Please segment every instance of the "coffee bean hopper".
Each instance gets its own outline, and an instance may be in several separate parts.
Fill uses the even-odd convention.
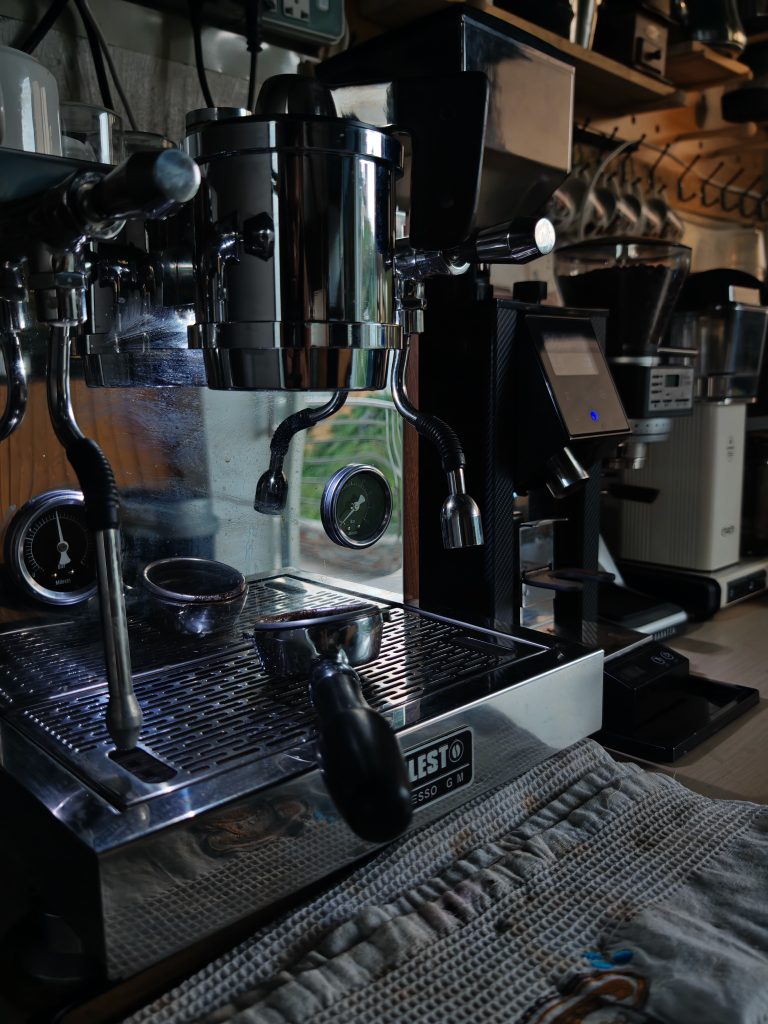
[[[547,168],[505,150],[523,139],[531,104],[507,106],[503,94],[518,75],[535,69],[551,88],[534,90],[564,112],[572,109],[573,70],[480,20],[476,32],[493,38],[471,70],[352,89],[284,75],[265,84],[254,115],[201,111],[190,119],[186,153],[140,153],[106,177],[103,169],[59,179],[0,208],[0,246],[21,283],[0,296],[17,338],[19,288],[35,300],[38,323],[52,327],[48,371],[51,418],[78,476],[96,546],[100,619],[82,604],[70,615],[18,615],[0,634],[0,831],[36,889],[39,905],[60,920],[69,953],[98,965],[110,979],[124,978],[348,866],[407,828],[422,826],[599,727],[603,653],[521,629],[510,636],[431,615],[351,584],[291,570],[250,577],[231,617],[216,618],[216,629],[177,628],[151,614],[152,587],[124,591],[119,550],[119,495],[107,462],[76,424],[69,386],[70,336],[88,333],[90,279],[85,244],[119,232],[118,217],[152,218],[182,207],[193,222],[193,246],[168,271],[173,277],[189,266],[195,303],[188,345],[203,356],[208,388],[233,392],[288,390],[333,393],[333,399],[278,432],[253,515],[280,514],[285,485],[280,464],[292,435],[340,409],[349,391],[391,388],[396,409],[437,448],[449,492],[440,517],[443,542],[450,550],[482,543],[481,512],[466,492],[462,445],[449,426],[415,407],[405,390],[405,356],[424,314],[423,281],[431,275],[458,276],[476,262],[524,262],[552,249],[552,227],[537,215],[542,189],[494,193],[515,199],[509,212],[476,224],[476,210],[487,153],[488,109],[521,121],[493,140],[493,171],[509,156],[520,174],[556,186],[568,172],[569,137],[548,149]],[[398,132],[411,136],[408,238],[395,238],[396,191],[405,160]],[[4,430],[10,433],[23,411],[23,380],[17,378]],[[154,598],[196,597],[161,576]],[[143,355],[120,363],[123,384]],[[457,381],[457,401],[479,401]],[[147,386],[160,347],[141,372]]]

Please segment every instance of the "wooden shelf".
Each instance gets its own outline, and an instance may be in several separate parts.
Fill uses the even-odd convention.
[[[473,0],[468,6],[489,15],[530,35],[557,50],[567,62],[575,67],[575,104],[579,116],[609,115],[613,113],[629,113],[661,107],[685,105],[685,96],[679,93],[676,86],[652,76],[641,73],[601,54],[585,49],[554,33],[505,10],[486,0]],[[375,23],[385,29],[403,25],[420,17],[451,5],[460,0],[410,0],[408,4],[391,0],[358,0],[358,12],[369,23]]]
[[[666,69],[667,77],[681,88],[705,88],[738,79],[746,80],[752,77],[751,69],[740,61],[724,56],[705,44],[695,41],[688,41],[674,46],[668,52]]]

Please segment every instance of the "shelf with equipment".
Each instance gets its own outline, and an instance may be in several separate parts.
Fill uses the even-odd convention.
[[[496,18],[557,50],[576,70],[575,98],[577,111],[580,115],[606,115],[685,104],[685,97],[674,84],[652,75],[645,74],[594,51],[586,49],[555,33],[485,0],[476,0],[467,6]],[[351,29],[359,40],[402,25],[451,5],[458,0],[412,0],[407,4],[397,3],[392,0],[356,0],[349,13]]]
[[[711,47],[697,41],[685,41],[670,47],[667,56],[666,75],[678,87],[688,89],[709,87],[730,82],[750,80],[752,72],[746,64],[720,53]]]

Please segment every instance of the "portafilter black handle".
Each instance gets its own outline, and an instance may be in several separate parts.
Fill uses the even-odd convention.
[[[140,152],[134,154],[88,189],[83,198],[89,217],[104,221],[130,218],[159,219],[167,215],[196,194],[201,180],[199,167],[192,158],[180,150],[169,149],[158,152]]]
[[[371,842],[386,842],[397,838],[409,825],[412,815],[411,793],[406,766],[396,736],[385,718],[367,705],[363,696],[358,675],[352,667],[324,658],[313,667],[309,680],[310,694],[318,718],[320,755],[325,782],[336,807],[351,829],[360,837]]]

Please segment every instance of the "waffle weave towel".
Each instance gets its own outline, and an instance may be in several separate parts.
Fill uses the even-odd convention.
[[[755,1024],[768,1022],[768,809],[757,805],[701,798],[666,776],[616,762],[592,741],[584,741],[548,759],[511,783],[394,844],[335,887],[257,934],[128,1020],[132,1024],[490,1024],[509,1021],[524,1024],[659,1022],[674,1024]]]

